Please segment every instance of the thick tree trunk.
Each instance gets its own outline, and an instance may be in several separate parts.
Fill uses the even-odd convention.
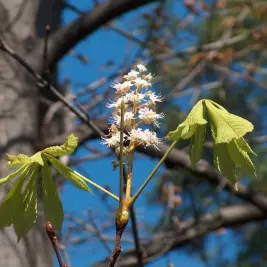
[[[13,60],[6,54],[0,51],[0,147],[1,151],[0,172],[1,177],[7,175],[9,171],[4,164],[6,160],[5,153],[16,154],[23,153],[31,155],[35,152],[35,144],[38,139],[39,131],[38,127],[40,118],[38,92],[36,82],[29,77],[22,67]],[[40,32],[36,30],[36,22],[43,26],[46,22],[40,19],[36,19],[38,13],[38,3],[43,1],[31,0],[0,0],[0,35],[13,49],[27,61],[27,58],[33,58],[31,54]],[[0,231],[0,266],[11,267],[49,267],[53,266],[53,254],[51,245],[46,235],[44,227],[44,220],[39,216],[38,221],[30,233],[17,244],[17,240],[12,227]],[[60,17],[60,14],[56,12],[50,12],[46,17],[56,16]],[[5,194],[5,190],[1,186],[0,197],[1,201]],[[47,5],[51,5],[59,0],[46,0]]]

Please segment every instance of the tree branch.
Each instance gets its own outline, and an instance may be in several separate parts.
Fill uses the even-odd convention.
[[[153,261],[157,258],[169,251],[184,245],[194,239],[205,235],[222,227],[232,227],[244,224],[253,221],[267,219],[267,214],[256,207],[252,205],[234,205],[236,206],[227,207],[219,209],[219,211],[211,213],[206,213],[196,219],[193,218],[188,220],[179,222],[176,230],[157,233],[152,239],[141,244],[144,257],[144,263],[148,263]],[[121,254],[121,256],[117,263],[117,267],[138,267],[138,265],[135,254],[135,249],[131,249]],[[106,260],[94,265],[99,267],[106,266]]]
[[[80,41],[88,35],[92,33],[99,28],[111,20],[116,18],[125,13],[155,0],[112,0],[98,5],[92,10],[88,12],[61,29],[51,37],[49,52],[48,66],[51,68],[72,48]]]

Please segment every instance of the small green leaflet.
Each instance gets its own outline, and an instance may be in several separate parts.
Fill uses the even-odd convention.
[[[9,191],[5,198],[1,204],[0,209],[0,227],[6,227],[11,225],[15,223],[17,218],[18,213],[18,209],[19,210],[23,209],[23,203],[21,191],[23,185],[30,169],[30,166],[28,166],[22,170],[17,180],[13,185]]]
[[[228,145],[227,143],[228,149],[228,151],[231,158],[235,163],[237,167],[241,169],[245,174],[255,174],[256,171],[253,163],[250,158],[248,154],[239,144],[238,140],[232,140]]]
[[[204,112],[203,105],[202,101],[199,101],[192,109],[185,121],[178,126],[176,130],[169,132],[167,137],[168,139],[173,141],[175,140],[179,141],[181,139],[189,139],[196,131],[198,125],[205,125],[207,122],[204,117]]]
[[[17,156],[12,155],[8,154],[7,155],[9,159],[9,161],[5,164],[9,167],[14,167],[32,163],[30,157],[24,154],[20,154]]]
[[[17,156],[12,155],[8,154],[7,155],[9,159],[9,161],[5,164],[9,167],[14,167],[23,165],[27,164],[38,163],[39,165],[43,165],[43,162],[41,152],[39,152],[30,157],[24,154],[20,154]]]
[[[26,165],[23,165],[21,168],[7,176],[3,178],[0,178],[0,185],[5,183],[15,178],[19,175],[23,173],[25,169],[26,169],[30,166]]]
[[[182,139],[189,139],[191,136],[190,155],[191,162],[193,167],[200,159],[202,154],[204,141],[206,133],[206,127],[207,121],[210,121],[213,144],[214,164],[217,169],[235,185],[237,181],[236,172],[237,167],[245,174],[252,174],[256,176],[255,168],[253,163],[248,154],[255,154],[244,138],[244,135],[249,132],[253,131],[254,127],[249,121],[238,116],[231,114],[224,108],[215,102],[210,100],[205,99],[199,101],[192,109],[185,121],[178,126],[176,130],[168,133],[167,138],[174,141],[174,140],[178,141]]]
[[[55,183],[54,183],[51,171],[47,163],[45,162],[44,161],[44,166],[42,169],[42,194],[44,206],[44,214],[47,221],[49,221],[54,224],[55,228],[61,230],[62,225],[64,217],[64,214],[62,204],[57,191]]]
[[[190,150],[190,159],[193,166],[193,168],[196,164],[201,158],[203,151],[203,145],[206,134],[206,125],[197,125],[196,127],[196,131],[193,135],[191,139]]]
[[[31,175],[30,176],[29,181],[22,195],[22,209],[18,210],[18,213],[16,221],[14,223],[14,228],[18,238],[18,243],[21,237],[22,237],[29,232],[36,221],[37,217],[37,179],[39,171],[39,167],[40,166],[36,165],[36,168],[34,168]]]
[[[41,151],[44,153],[46,153],[56,157],[56,156],[60,156],[69,155],[73,153],[76,148],[78,144],[78,139],[74,134],[70,134],[67,138],[66,142],[63,145],[59,146],[55,146],[49,147]]]
[[[207,121],[204,117],[204,110],[202,101],[199,101],[192,109],[185,121],[179,125],[175,131],[169,132],[167,138],[174,141],[175,140],[179,141],[181,139],[188,139],[192,137],[191,141],[190,150],[190,156],[191,162],[193,166],[200,160],[203,150],[203,143],[205,138],[206,132],[206,127]]]
[[[215,144],[213,149],[214,157],[215,158],[214,161],[216,161],[216,166],[219,171],[226,177],[229,179],[232,184],[236,184],[237,181],[236,170],[234,162],[232,161],[227,148],[227,144],[223,143],[221,144]]]
[[[242,137],[247,133],[253,131],[254,127],[250,122],[238,116],[231,114],[225,110],[220,109],[215,106],[214,104],[215,103],[208,100],[204,100],[205,106],[206,106],[211,123],[214,129],[215,134],[215,138],[214,143],[228,143],[234,139],[238,139]]]

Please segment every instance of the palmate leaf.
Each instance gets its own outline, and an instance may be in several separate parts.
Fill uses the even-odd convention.
[[[72,154],[76,148],[78,144],[78,139],[74,134],[70,134],[67,138],[66,141],[63,145],[59,146],[55,146],[49,147],[41,151],[43,153],[49,154],[56,157],[57,156],[62,156]]]
[[[252,131],[255,127],[248,121],[238,116],[231,114],[224,109],[219,108],[215,106],[214,101],[204,100],[205,105],[207,108],[211,123],[214,130],[215,135],[213,140],[215,144],[224,143],[230,143],[234,139],[238,139],[243,137],[247,133]]]
[[[44,206],[44,213],[46,220],[52,222],[57,229],[61,230],[64,217],[64,214],[62,204],[57,192],[56,186],[53,180],[52,174],[50,169],[47,163],[45,161],[42,170],[42,194]]]
[[[62,205],[56,189],[56,186],[53,180],[52,175],[47,163],[42,159],[44,158],[48,159],[61,175],[68,179],[78,188],[88,191],[91,191],[85,182],[86,178],[81,175],[59,161],[54,157],[70,154],[74,151],[78,144],[77,139],[72,133],[68,137],[65,143],[61,146],[50,147],[39,152],[30,157],[23,154],[16,156],[7,154],[9,160],[7,164],[10,167],[14,167],[21,166],[18,170],[3,178],[0,178],[0,185],[10,181],[15,178],[18,177],[11,189],[0,206],[0,227],[4,227],[13,225],[19,241],[21,237],[28,233],[36,221],[37,217],[37,178],[41,166],[42,170],[42,177],[44,208],[45,217],[54,224],[57,229],[61,229],[64,216]],[[23,190],[25,182],[30,170],[32,171],[25,189]],[[96,186],[96,183],[91,182]]]
[[[204,141],[206,132],[206,124],[207,122],[204,115],[204,107],[206,108],[210,123],[213,142],[214,158],[214,166],[235,185],[237,181],[236,170],[238,168],[245,174],[255,174],[255,168],[253,163],[248,154],[255,154],[246,141],[243,136],[247,133],[252,131],[254,127],[249,121],[238,116],[231,114],[224,108],[215,102],[210,100],[205,99],[198,102],[192,109],[185,121],[178,126],[176,130],[169,132],[167,138],[174,141],[174,140],[187,139],[191,137],[190,154],[190,158],[193,168],[200,159],[202,154]]]
[[[23,209],[23,201],[21,191],[23,185],[30,169],[30,168],[29,164],[22,172],[19,177],[10,190],[1,204],[0,209],[0,227],[5,227],[9,226],[15,222],[19,211]]]
[[[77,188],[82,189],[87,191],[91,191],[86,183],[85,183],[80,174],[79,174],[72,169],[67,166],[60,161],[53,157],[47,154],[45,156],[47,157],[50,162],[56,169],[59,173],[60,174],[74,184]]]
[[[185,121],[178,126],[176,130],[169,132],[167,136],[168,139],[173,141],[175,140],[179,141],[181,139],[187,139],[191,137],[196,132],[198,124],[199,125],[205,125],[207,122],[204,117],[204,112],[203,105],[202,101],[199,101],[192,109]]]
[[[22,195],[22,209],[18,210],[18,213],[14,222],[14,228],[18,238],[18,243],[20,239],[20,238],[27,234],[29,232],[36,221],[37,217],[37,178],[39,171],[39,166],[35,165],[36,167],[34,168],[30,177],[27,185]]]

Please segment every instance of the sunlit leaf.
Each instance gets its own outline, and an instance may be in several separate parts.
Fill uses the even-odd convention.
[[[11,180],[22,174],[24,171],[28,166],[23,166],[14,172],[5,177],[1,178],[0,179],[0,185],[10,181]]]
[[[237,139],[236,141],[239,147],[243,150],[248,153],[254,154],[256,157],[257,155],[251,148],[244,138],[239,138],[241,139]]]
[[[205,100],[205,104],[207,108],[208,112],[215,135],[214,143],[216,144],[223,143],[228,143],[234,139],[238,139],[242,137],[247,133],[252,131],[254,127],[253,126],[249,121],[238,116],[231,114],[224,109],[218,108],[210,101],[209,100]]]
[[[9,226],[14,223],[19,210],[23,209],[23,201],[21,191],[23,185],[29,171],[30,167],[29,164],[23,171],[19,178],[18,179],[14,184],[8,193],[3,201],[0,206],[0,227],[4,227]]]
[[[228,145],[228,150],[231,158],[238,168],[239,168],[246,174],[255,174],[255,167],[247,152],[240,146],[236,140],[232,140]]]
[[[38,152],[31,157],[31,160],[34,164],[34,162],[37,163],[42,166],[44,165],[44,162],[43,161],[41,152]]]
[[[88,191],[90,191],[89,187],[88,186],[84,181],[79,174],[64,164],[55,158],[49,155],[45,155],[51,163],[61,175],[70,181],[78,188]]]
[[[229,179],[232,184],[236,184],[237,181],[236,170],[234,162],[232,161],[227,148],[227,144],[223,143],[224,144],[218,144],[214,145],[214,154],[215,160],[214,158],[215,165],[220,172],[227,178]]]
[[[190,158],[193,168],[196,164],[200,159],[202,155],[203,150],[203,146],[206,133],[206,126],[205,124],[203,125],[197,125],[196,131],[195,134],[194,133],[191,140],[190,149]]]
[[[63,145],[59,146],[55,146],[49,147],[41,151],[44,153],[47,153],[53,156],[62,156],[72,154],[76,148],[78,144],[78,139],[74,134],[70,134],[67,138],[65,143]]]
[[[39,171],[39,166],[36,164],[34,169],[30,177],[27,185],[22,195],[22,202],[23,204],[20,210],[17,211],[17,215],[15,220],[14,223],[14,228],[18,238],[18,241],[29,232],[36,221],[37,217],[37,178]]]
[[[26,164],[28,164],[32,163],[31,158],[28,156],[24,154],[20,154],[17,156],[12,155],[8,154],[5,155],[7,155],[9,160],[6,164],[8,167],[14,167]]]
[[[44,206],[44,213],[46,220],[52,222],[57,229],[61,230],[62,225],[64,217],[64,214],[62,204],[60,198],[59,198],[56,186],[53,180],[52,174],[50,169],[47,163],[45,161],[42,170],[42,194]]]
[[[30,157],[24,154],[20,154],[17,156],[12,155],[8,154],[7,155],[9,159],[9,161],[5,164],[9,167],[14,167],[27,164],[38,163],[39,165],[43,165],[43,161],[42,159],[41,152],[38,152],[31,157]]]
[[[198,125],[205,125],[207,122],[204,117],[204,112],[202,100],[201,100],[193,107],[191,111],[188,115],[184,122],[179,125],[176,130],[168,132],[167,139],[175,141],[173,140],[187,139],[191,137],[196,131]]]

